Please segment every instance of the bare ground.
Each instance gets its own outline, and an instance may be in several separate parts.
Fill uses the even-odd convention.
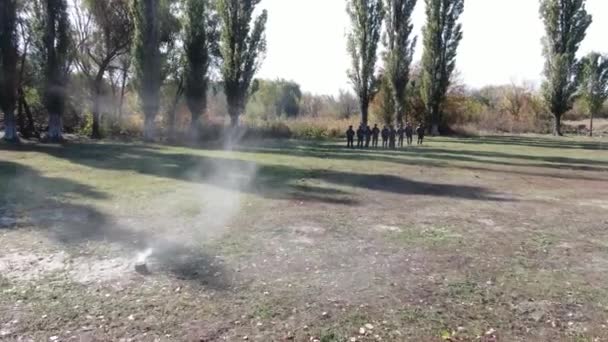
[[[351,152],[333,144],[288,143],[286,147],[270,141],[233,152],[116,144],[29,145],[0,150],[1,189],[5,195],[0,210],[0,340],[14,341],[176,341],[443,341],[608,341],[608,215],[608,154],[605,140],[558,140],[536,137],[492,137],[472,140],[439,139],[422,148],[394,151]],[[135,265],[144,252],[150,251],[147,274],[135,272]]]

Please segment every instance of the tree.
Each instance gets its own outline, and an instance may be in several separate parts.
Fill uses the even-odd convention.
[[[394,116],[399,124],[403,124],[407,102],[406,95],[407,86],[409,82],[410,67],[413,59],[413,55],[416,42],[416,37],[412,37],[413,33],[412,14],[414,10],[417,0],[385,0],[387,10],[385,44],[387,51],[385,55],[385,76],[389,83],[395,110]]]
[[[5,0],[0,8],[0,109],[4,112],[5,132],[4,139],[8,141],[18,141],[15,112],[18,91],[18,71],[17,67],[18,59],[17,15],[17,0]]]
[[[546,79],[543,84],[543,96],[554,118],[554,135],[561,135],[561,118],[563,114],[572,108],[577,88],[577,63],[576,54],[582,41],[585,37],[587,29],[592,22],[592,18],[585,9],[585,0],[540,0],[540,14],[545,27],[545,36],[543,40],[545,60],[544,74]]]
[[[162,68],[160,47],[161,41],[160,0],[132,0],[131,7],[135,30],[134,32],[133,51],[134,56],[135,72],[138,83],[138,88],[141,105],[144,113],[144,140],[149,141],[153,141],[155,137],[155,118],[158,112],[160,104],[159,102],[160,94]]]
[[[220,19],[220,51],[222,59],[221,71],[231,124],[234,128],[238,123],[239,117],[243,114],[250,91],[251,82],[260,65],[266,49],[265,27],[267,20],[267,13],[265,9],[254,21],[253,16],[254,9],[262,0],[217,0],[217,9]],[[251,26],[253,21],[253,29]]]
[[[185,81],[185,94],[188,107],[191,113],[191,137],[197,140],[200,127],[200,117],[205,112],[207,105],[207,92],[209,85],[209,71],[213,56],[218,54],[217,47],[218,31],[217,33],[216,18],[212,15],[212,10],[209,6],[208,0],[187,0],[186,5],[186,11],[185,40],[184,44],[186,60]]]
[[[384,125],[389,126],[394,125],[396,118],[396,113],[395,109],[396,105],[394,102],[393,90],[389,78],[385,74],[381,78],[381,82],[380,89],[377,95],[374,99],[372,103],[372,111],[376,119],[384,124]]]
[[[44,60],[44,103],[49,116],[48,129],[48,139],[51,141],[62,141],[62,116],[65,108],[66,98],[66,87],[69,75],[69,68],[71,53],[70,25],[66,0],[45,0],[44,34],[41,54],[42,53]]]
[[[608,56],[593,52],[581,60],[581,72],[580,76],[581,82],[579,91],[585,103],[590,114],[590,136],[593,136],[593,123],[594,115],[600,111],[608,98]]]
[[[128,53],[130,48],[133,24],[131,19],[127,0],[108,0],[104,1],[88,0],[75,0],[76,26],[79,39],[77,46],[77,59],[79,68],[89,81],[91,89],[93,122],[91,137],[95,139],[101,138],[100,122],[101,112],[101,100],[103,93],[103,84],[104,78],[110,67],[119,57]]]
[[[347,48],[352,60],[352,65],[348,75],[354,87],[355,92],[358,96],[361,113],[361,120],[363,124],[367,124],[369,107],[371,101],[378,90],[379,80],[376,75],[375,70],[377,59],[377,49],[381,34],[382,23],[384,18],[385,12],[382,0],[348,0],[347,11],[352,24],[352,29],[348,36],[348,44]]]
[[[421,97],[425,106],[426,113],[430,119],[431,127],[431,132],[434,136],[439,134],[439,128],[442,123],[441,108],[449,87],[452,74],[455,70],[457,50],[462,37],[462,26],[458,21],[464,10],[464,0],[425,0],[426,6],[426,21],[423,31],[423,38],[424,50],[422,60],[422,70]]]
[[[339,113],[341,118],[349,119],[353,115],[356,113],[356,108],[358,105],[358,101],[356,97],[350,92],[345,90],[340,89],[338,94],[337,101]]]

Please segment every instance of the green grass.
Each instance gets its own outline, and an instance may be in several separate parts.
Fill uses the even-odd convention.
[[[49,337],[150,340],[248,340],[344,341],[356,336],[357,341],[388,340],[440,341],[445,334],[468,341],[494,328],[503,340],[555,341],[606,340],[608,332],[603,326],[608,318],[608,272],[606,210],[608,206],[608,142],[601,139],[529,136],[495,137],[467,139],[431,138],[427,145],[397,151],[344,149],[342,142],[268,141],[244,145],[232,151],[109,142],[93,143],[0,145],[0,330],[3,338],[45,340]],[[149,276],[138,275],[131,265],[138,253],[153,247]],[[359,327],[372,323],[374,330],[360,336]]]

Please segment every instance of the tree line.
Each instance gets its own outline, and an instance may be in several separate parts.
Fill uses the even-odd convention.
[[[109,78],[114,90],[120,87],[121,102],[124,96],[126,78],[132,75],[139,97],[140,107],[144,115],[144,139],[150,141],[156,138],[155,120],[159,110],[161,85],[169,78],[177,82],[176,100],[183,95],[191,113],[191,135],[196,138],[200,129],[200,118],[206,109],[211,73],[216,71],[220,77],[232,125],[236,125],[246,106],[254,76],[259,68],[266,50],[265,27],[268,15],[265,10],[255,17],[255,9],[261,0],[4,0],[0,10],[0,70],[1,106],[5,119],[5,140],[18,140],[17,127],[25,137],[34,135],[31,111],[25,108],[27,120],[23,120],[15,111],[27,106],[27,94],[23,90],[26,83],[37,89],[48,117],[47,139],[59,142],[62,138],[62,117],[66,109],[68,82],[76,74],[90,90],[92,119],[92,138],[101,138],[100,125],[104,86]],[[20,121],[29,121],[28,125],[21,125]]]
[[[351,19],[352,29],[348,36],[348,51],[353,62],[348,74],[359,101],[362,123],[367,125],[369,107],[376,94],[381,93],[382,111],[391,112],[397,124],[402,124],[411,110],[411,98],[418,96],[421,100],[424,108],[425,118],[433,135],[437,135],[445,126],[444,108],[447,94],[455,70],[458,46],[464,35],[460,18],[464,11],[464,0],[424,0],[426,7],[426,21],[422,31],[423,53],[419,83],[415,84],[410,78],[412,59],[417,40],[413,35],[412,14],[418,0],[348,0],[347,12]],[[542,42],[545,59],[544,76],[542,87],[543,98],[554,119],[553,135],[561,135],[561,121],[564,114],[571,110],[576,99],[583,98],[592,115],[598,112],[608,97],[608,57],[594,52],[581,59],[576,56],[588,28],[592,22],[592,17],[585,8],[586,0],[540,0],[540,15],[545,28],[545,35]],[[377,70],[378,48],[381,40],[385,49],[382,68]]]
[[[464,11],[464,0],[424,0],[426,19],[422,34],[423,55],[419,64],[413,65],[413,55],[419,39],[414,34],[412,15],[418,0],[345,0],[352,27],[347,39],[347,48],[352,60],[348,74],[356,97],[342,91],[337,97],[305,94],[295,82],[282,80],[270,81],[253,79],[266,52],[265,26],[267,18],[266,11],[255,12],[260,0],[4,0],[0,10],[0,108],[4,114],[5,139],[15,141],[19,133],[27,138],[41,133],[36,123],[48,123],[44,129],[49,140],[61,140],[66,116],[72,110],[91,112],[90,136],[101,138],[102,114],[112,112],[121,119],[127,86],[138,94],[138,106],[144,117],[143,134],[145,140],[157,139],[157,118],[163,104],[169,140],[175,138],[176,114],[183,98],[190,116],[189,139],[198,139],[202,133],[203,115],[219,92],[232,125],[237,125],[245,111],[261,119],[306,115],[314,117],[330,111],[346,119],[360,113],[362,123],[368,123],[370,109],[390,124],[413,120],[425,122],[432,133],[445,132],[449,123],[457,120],[448,116],[454,107],[467,108],[458,103],[459,95],[451,96],[450,91],[457,87],[455,74],[458,46],[463,37],[461,18]],[[546,59],[542,91],[544,105],[554,116],[554,134],[561,134],[561,119],[573,106],[575,100],[584,102],[592,115],[598,113],[608,97],[608,57],[595,52],[580,59],[575,56],[592,20],[585,8],[585,0],[540,0],[540,15],[546,29],[542,47]],[[88,90],[79,101],[73,100],[82,93],[75,88]],[[509,99],[518,98],[518,93],[504,95]],[[506,90],[517,92],[522,88],[513,87]]]

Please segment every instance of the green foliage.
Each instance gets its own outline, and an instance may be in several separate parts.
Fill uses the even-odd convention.
[[[388,75],[381,78],[381,83],[380,90],[374,100],[372,104],[372,113],[375,119],[379,122],[389,126],[394,125],[397,117],[395,109],[396,105],[394,99],[393,89],[390,83],[391,82]]]
[[[416,44],[416,37],[412,37],[413,33],[412,14],[416,5],[417,0],[385,0],[387,9],[386,26],[385,45],[387,49],[385,56],[385,75],[389,82],[391,92],[395,106],[395,117],[398,123],[403,123],[407,102],[406,93],[410,75],[410,68],[413,58],[414,49]]]
[[[71,32],[69,15],[68,11],[67,0],[46,0],[39,6],[39,10],[43,8],[44,17],[40,18],[40,23],[43,28],[43,34],[36,37],[42,41],[39,43],[41,59],[43,61],[44,79],[44,101],[46,109],[49,114],[49,138],[53,140],[61,140],[61,117],[65,109],[67,95],[65,91],[69,77],[69,67],[73,51],[72,48]]]
[[[132,0],[131,6],[135,29],[133,40],[133,52],[135,71],[135,76],[138,82],[138,90],[141,104],[145,117],[144,140],[154,140],[154,120],[160,105],[159,101],[160,97],[161,75],[161,54],[160,50],[161,40],[161,32],[159,10],[160,12],[159,0]]]
[[[247,107],[248,115],[255,117],[266,119],[275,119],[284,116],[290,118],[296,117],[300,111],[300,102],[302,98],[302,93],[299,84],[289,81],[280,79],[275,81],[267,80],[257,80],[257,91],[252,95]]]
[[[185,93],[187,104],[192,116],[191,122],[193,131],[198,129],[200,117],[205,111],[207,106],[207,92],[209,85],[209,71],[213,55],[217,53],[217,42],[218,38],[217,23],[217,19],[214,15],[213,9],[207,0],[186,0],[186,11],[185,36],[184,45],[186,61],[185,76]]]
[[[222,59],[221,73],[230,116],[232,125],[237,125],[239,117],[243,113],[249,94],[251,83],[255,74],[259,67],[266,49],[265,27],[267,20],[267,11],[265,10],[253,21],[253,13],[260,0],[217,0],[217,9],[220,20],[220,51]],[[252,19],[254,28],[251,27]]]
[[[577,69],[578,65],[576,54],[582,41],[585,37],[587,29],[592,22],[592,18],[585,9],[585,0],[541,0],[540,12],[545,28],[545,36],[543,42],[545,59],[545,81],[543,85],[543,95],[547,104],[555,119],[554,134],[561,135],[561,118],[563,114],[572,108],[578,86],[576,77],[578,73]]]
[[[422,77],[420,90],[423,103],[432,125],[432,134],[439,134],[439,125],[442,121],[441,114],[441,107],[450,85],[450,80],[456,65],[457,50],[462,37],[462,26],[458,21],[464,10],[464,0],[426,0],[426,22],[423,32],[424,53],[422,59]]]
[[[588,110],[592,115],[598,113],[602,109],[603,105],[608,99],[608,56],[592,52],[581,60],[581,75],[580,94],[585,102]]]
[[[17,95],[17,61],[18,57],[17,14],[17,0],[6,0],[0,8],[0,107],[5,113],[14,111]]]
[[[347,12],[352,23],[352,30],[348,35],[348,44],[347,48],[351,58],[352,62],[351,68],[348,72],[348,76],[354,87],[355,93],[358,95],[361,112],[361,120],[364,124],[368,122],[368,111],[369,105],[378,90],[378,85],[379,81],[375,74],[375,70],[377,58],[377,49],[381,34],[382,23],[384,18],[385,12],[382,0],[349,0],[347,6]]]

